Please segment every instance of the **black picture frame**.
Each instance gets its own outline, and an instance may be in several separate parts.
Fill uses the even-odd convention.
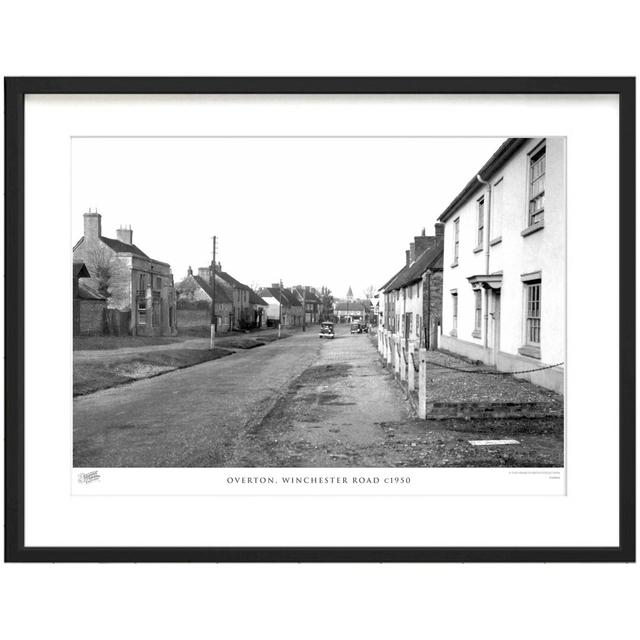
[[[5,79],[5,489],[5,562],[26,562],[631,562],[635,561],[635,172],[635,77],[293,77],[15,77]],[[440,94],[614,94],[619,97],[620,277],[620,347],[619,494],[619,545],[614,547],[306,547],[131,547],[26,547],[24,537],[24,339],[24,166],[25,152],[24,107],[26,94]]]

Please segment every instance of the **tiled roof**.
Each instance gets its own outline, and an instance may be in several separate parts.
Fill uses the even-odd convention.
[[[147,259],[152,259],[135,245],[122,242],[120,240],[108,238],[101,236],[100,239],[108,246],[113,250],[117,252],[126,253],[131,253]]]
[[[216,271],[216,275],[217,275],[222,279],[232,286],[238,288],[245,290],[251,291],[250,287],[238,281],[226,272],[222,271]]]
[[[302,302],[304,296],[304,298],[307,303],[316,303],[320,304],[322,302],[318,296],[310,289],[307,289],[305,294],[304,287],[295,287],[295,292],[296,292],[300,302]]]
[[[419,280],[427,269],[437,270],[441,270],[443,266],[443,244],[440,239],[435,245],[421,253],[412,264],[406,266],[389,282],[384,289],[385,293],[401,288]]]
[[[302,306],[302,304],[296,293],[286,289],[283,289],[282,293],[286,297],[289,302],[290,306]]]
[[[254,304],[262,306],[268,306],[268,303],[259,296],[255,291],[251,290],[250,291],[249,298],[249,302],[250,304]]]
[[[276,287],[268,287],[260,290],[259,295],[263,297],[272,297],[276,299],[276,301],[282,304],[288,304],[287,300],[283,294],[281,296],[281,290]]]
[[[335,304],[335,311],[357,311],[366,312],[366,307],[362,303],[358,302],[340,302]]]
[[[224,303],[232,304],[232,301],[222,287],[216,287],[215,296],[215,300],[216,304],[226,304]],[[213,292],[211,287],[209,283],[204,279],[199,276],[192,276],[195,281],[212,300],[213,296]]]
[[[262,296],[273,297],[281,304],[287,306],[301,306],[301,304],[297,298],[297,296],[286,289],[275,287],[268,287],[263,289],[258,293]]]

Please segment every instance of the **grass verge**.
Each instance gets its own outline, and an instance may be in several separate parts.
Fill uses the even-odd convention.
[[[213,351],[190,349],[172,349],[143,352],[139,354],[118,356],[114,355],[86,362],[75,362],[73,373],[73,397],[91,393],[146,378],[154,377],[168,372],[192,366],[226,356],[231,355],[233,351],[216,347]]]

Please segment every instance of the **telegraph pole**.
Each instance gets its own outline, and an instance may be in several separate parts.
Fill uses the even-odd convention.
[[[211,316],[210,333],[210,350],[213,350],[215,345],[216,321],[215,305],[216,291],[215,277],[216,261],[216,253],[217,237],[213,235],[213,255],[210,273],[210,284],[212,291]]]
[[[302,331],[306,333],[306,286],[303,285],[303,312],[302,327]]]
[[[278,334],[278,339],[282,338],[281,337],[282,312],[282,281],[280,278],[279,287],[279,311]]]

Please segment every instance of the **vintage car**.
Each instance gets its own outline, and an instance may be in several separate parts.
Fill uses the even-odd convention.
[[[350,333],[353,334],[358,334],[363,332],[362,325],[358,322],[353,322],[351,325]]]
[[[320,327],[319,338],[329,338],[333,339],[335,334],[334,333],[334,322],[322,322]]]

